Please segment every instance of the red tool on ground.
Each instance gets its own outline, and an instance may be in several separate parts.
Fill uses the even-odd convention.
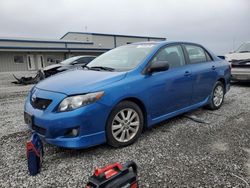
[[[135,162],[131,161],[130,161],[122,165],[119,163],[115,163],[107,166],[103,168],[96,168],[94,175],[93,175],[89,178],[89,182],[87,184],[86,188],[138,188],[137,171],[137,166]]]
[[[28,165],[28,169],[31,176],[34,176],[40,172],[41,164],[42,164],[42,160],[44,153],[43,148],[43,144],[39,136],[35,133],[33,133],[31,138],[26,144],[26,150]]]

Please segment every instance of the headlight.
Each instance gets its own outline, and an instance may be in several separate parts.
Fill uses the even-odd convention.
[[[84,106],[94,102],[100,99],[104,94],[104,93],[102,90],[101,92],[89,93],[90,94],[78,95],[74,96],[65,98],[60,104],[58,108],[59,113],[60,112],[73,110],[82,106]]]

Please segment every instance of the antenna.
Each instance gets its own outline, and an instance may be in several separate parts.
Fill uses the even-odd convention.
[[[233,52],[235,49],[235,43],[236,37],[234,35],[233,40]]]

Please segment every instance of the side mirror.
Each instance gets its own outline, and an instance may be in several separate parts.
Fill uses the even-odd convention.
[[[225,56],[219,55],[220,56],[216,56],[219,57],[221,59],[225,59]]]
[[[148,73],[158,72],[165,71],[169,69],[169,66],[168,61],[158,61],[154,62],[151,66],[149,66],[146,71]]]

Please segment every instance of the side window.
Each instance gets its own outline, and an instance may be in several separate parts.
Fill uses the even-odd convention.
[[[96,58],[94,57],[88,57],[86,61],[86,63],[88,63],[92,61],[92,60]]]
[[[212,60],[211,55],[206,52],[204,53],[206,53],[206,57],[208,62],[213,61],[213,58]]]
[[[97,57],[89,57],[89,62],[95,59]]]
[[[92,61],[95,57],[84,57],[82,58],[76,61],[78,62],[75,64],[86,64]]]
[[[84,64],[88,62],[88,57],[83,57],[85,58],[81,58],[75,61],[73,64]]]
[[[166,47],[160,50],[154,58],[153,57],[152,63],[156,62],[157,61],[167,61],[169,63],[169,67],[171,68],[178,67],[185,65],[185,60],[184,55],[182,49],[180,45],[174,45],[176,46],[172,46]]]
[[[201,47],[193,45],[185,45],[185,47],[187,51],[189,58],[191,64],[198,63],[207,62],[208,60],[207,61],[207,56],[209,57],[208,53],[207,55],[206,53]],[[211,60],[211,57],[210,58]]]

